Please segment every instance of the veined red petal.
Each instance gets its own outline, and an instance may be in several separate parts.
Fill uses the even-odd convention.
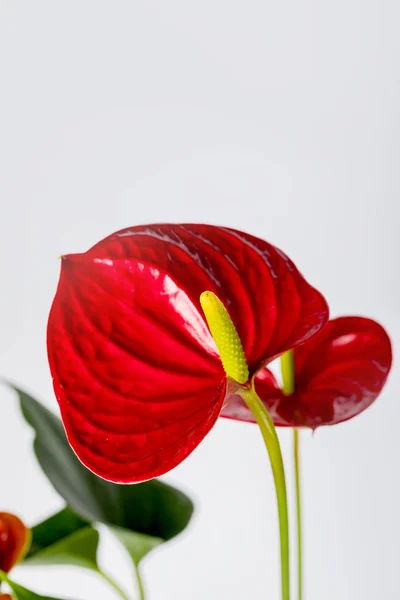
[[[0,512],[0,570],[7,573],[11,570],[14,565],[22,559],[28,549],[30,538],[30,531],[18,517],[12,514],[5,512]]]
[[[256,378],[256,388],[267,407],[276,425],[285,426],[306,426],[313,429],[322,425],[332,425],[348,420],[362,412],[371,405],[380,393],[385,383],[391,367],[392,355],[390,339],[382,326],[370,319],[353,316],[332,319],[320,333],[304,344],[295,349],[295,393],[287,398],[281,393],[279,398],[264,371]]]
[[[253,373],[259,370],[262,363],[266,364],[287,350],[291,349],[304,342],[320,331],[327,321],[329,316],[329,310],[325,299],[318,291],[311,287],[299,272],[292,261],[280,250],[264,241],[245,233],[230,231],[241,240],[246,243],[252,252],[250,261],[253,269],[251,283],[251,289],[248,283],[246,269],[246,283],[254,301],[257,327],[257,335],[252,349],[248,356],[249,364],[253,366]]]
[[[225,378],[213,340],[203,320],[187,296],[166,273],[137,260],[120,258],[107,259],[86,254],[64,257],[58,290],[50,315],[48,327],[48,349],[55,390],[69,441],[82,462],[98,475],[116,482],[142,481],[160,475],[178,464],[196,447],[217,420],[225,394]]]
[[[225,398],[226,380],[216,348],[206,324],[199,300],[205,290],[213,291],[225,305],[239,333],[250,368],[253,372],[283,351],[302,342],[321,328],[328,317],[327,305],[322,296],[304,280],[292,263],[283,253],[266,242],[236,231],[207,225],[150,225],[123,230],[105,239],[84,254],[64,257],[59,285],[48,322],[48,354],[55,390],[69,441],[82,462],[99,476],[118,482],[142,481],[165,473],[184,459],[200,442],[216,421]]]
[[[307,283],[290,259],[281,251],[269,243],[248,234],[231,229],[207,225],[186,224],[182,225],[161,224],[157,225],[135,227],[119,231],[94,246],[88,253],[97,257],[135,259],[147,262],[167,273],[188,296],[201,315],[200,296],[206,289],[214,292],[227,308],[242,341],[250,371],[254,373],[263,365],[285,351],[307,340],[321,329],[327,321],[329,312],[326,301],[321,294]]]

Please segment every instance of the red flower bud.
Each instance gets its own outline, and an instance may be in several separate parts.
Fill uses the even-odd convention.
[[[23,558],[29,546],[30,538],[30,531],[18,517],[12,514],[5,512],[0,512],[0,570],[7,573],[11,570],[13,566]],[[5,598],[9,597],[7,594]]]

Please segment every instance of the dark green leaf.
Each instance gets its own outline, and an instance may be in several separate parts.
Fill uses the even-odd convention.
[[[34,445],[36,456],[43,470],[59,494],[63,497],[70,508],[84,519],[103,523],[109,526],[127,530],[135,534],[131,536],[118,532],[118,537],[125,544],[131,555],[138,560],[153,547],[179,534],[189,523],[193,510],[193,505],[189,498],[177,489],[156,480],[133,485],[120,485],[111,483],[97,477],[82,465],[68,444],[61,421],[54,414],[25,392],[14,387],[19,396],[22,411],[26,420],[34,430],[36,435]],[[151,542],[142,536],[157,538]],[[139,545],[134,549],[135,539]]]
[[[32,528],[32,541],[30,549],[22,564],[66,564],[79,566],[97,571],[98,567],[96,558],[99,539],[99,534],[88,522],[82,519],[67,508],[47,519]]]
[[[12,594],[15,600],[62,600],[56,598],[39,595],[17,584],[8,578],[4,573],[0,571],[0,580],[6,582],[12,590]]]
[[[28,558],[46,548],[81,529],[85,528],[91,523],[76,514],[69,508],[66,508],[61,511],[53,515],[47,519],[36,525],[31,530],[32,538],[30,548],[27,554]]]

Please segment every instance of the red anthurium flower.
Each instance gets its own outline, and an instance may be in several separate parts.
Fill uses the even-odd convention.
[[[375,321],[365,318],[353,316],[332,319],[320,333],[295,349],[295,392],[289,396],[284,395],[271,372],[265,368],[256,376],[256,389],[267,408],[276,425],[316,428],[321,425],[333,425],[352,418],[362,412],[372,404],[382,390],[391,367],[392,355],[390,339],[384,329]],[[238,395],[232,397],[221,413],[225,417],[254,422],[253,415]]]
[[[285,254],[265,241],[235,230],[205,225],[169,225],[165,224],[130,228],[116,233],[97,244],[87,252],[63,257],[60,280],[49,318],[48,329],[48,355],[56,393],[69,442],[82,462],[99,476],[118,482],[138,482],[161,475],[180,463],[197,446],[214,424],[231,392],[219,355],[206,323],[200,304],[200,295],[207,290],[214,292],[227,308],[242,341],[251,376],[281,353],[307,340],[322,328],[328,317],[327,305],[322,295],[308,284]]]
[[[26,528],[23,522],[15,515],[5,512],[0,512],[0,570],[7,573],[11,570],[13,566],[23,558],[29,546],[30,540],[30,530]]]

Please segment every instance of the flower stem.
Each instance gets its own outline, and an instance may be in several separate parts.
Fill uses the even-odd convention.
[[[114,589],[123,600],[130,600],[129,596],[125,593],[116,581],[110,576],[106,573],[100,570],[98,572],[101,577]]]
[[[298,596],[298,600],[302,600],[303,596],[303,582],[302,537],[302,521],[301,498],[300,469],[299,442],[299,431],[295,428],[293,431],[293,451],[294,457],[295,477],[296,499],[297,536],[297,558],[298,562],[297,567]]]
[[[297,576],[298,600],[302,600],[303,596],[303,568],[302,545],[302,520],[301,497],[300,465],[299,444],[299,431],[294,427],[293,434],[293,452],[295,479],[296,503],[297,539]],[[281,356],[281,369],[282,375],[283,393],[288,396],[294,393],[295,389],[295,374],[294,351],[290,350]]]
[[[282,376],[283,392],[286,395],[291,395],[295,390],[295,375],[294,354],[293,350],[289,350],[283,354],[280,358]]]
[[[144,587],[139,568],[139,567],[135,562],[135,570],[136,576],[137,586],[139,593],[139,600],[145,600],[145,594]]]
[[[269,456],[275,483],[278,509],[280,540],[281,570],[281,580],[282,600],[290,600],[290,579],[289,556],[289,534],[288,511],[286,484],[283,460],[278,437],[273,422],[266,409],[256,392],[253,384],[251,388],[239,390],[242,396],[254,416],[261,431]]]

